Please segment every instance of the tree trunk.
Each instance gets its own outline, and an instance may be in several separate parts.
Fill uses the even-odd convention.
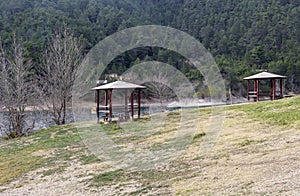
[[[63,114],[62,121],[62,125],[66,124],[66,98],[64,98],[63,101]]]

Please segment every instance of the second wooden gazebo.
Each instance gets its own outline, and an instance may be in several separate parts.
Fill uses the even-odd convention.
[[[107,84],[103,85],[93,88],[93,90],[96,90],[96,106],[97,122],[99,122],[100,116],[100,112],[105,113],[103,114],[108,114],[109,120],[111,123],[113,115],[113,111],[112,96],[113,90],[125,90],[125,109],[124,111],[126,116],[129,111],[128,110],[128,101],[127,94],[129,90],[131,92],[130,101],[130,115],[133,120],[134,116],[134,100],[135,90],[137,90],[137,100],[138,118],[140,118],[141,110],[141,89],[145,89],[146,87],[127,82],[121,81],[117,81]],[[100,105],[100,92],[101,90],[105,92],[104,95],[104,105]]]
[[[259,81],[262,80],[270,80],[270,99],[273,100],[277,98],[283,98],[283,80],[286,79],[286,76],[279,75],[267,72],[264,72],[256,74],[245,78],[243,79],[248,81],[248,99],[249,101],[251,97],[252,99],[253,97],[254,101],[259,101],[260,94],[259,91]],[[251,88],[251,81],[254,81],[254,88]],[[278,86],[277,84],[279,80],[279,89]]]

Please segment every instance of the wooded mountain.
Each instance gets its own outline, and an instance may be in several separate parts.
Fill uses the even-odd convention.
[[[23,39],[24,45],[28,51],[28,56],[32,57],[38,66],[41,57],[54,30],[61,26],[65,22],[77,36],[81,36],[86,44],[86,52],[102,39],[119,30],[139,25],[153,24],[169,26],[186,32],[198,39],[214,56],[226,81],[227,86],[237,95],[244,94],[245,85],[242,80],[243,77],[261,70],[265,70],[289,76],[286,86],[289,91],[299,92],[300,82],[300,1],[284,0],[174,0],[170,1],[160,0],[1,0],[0,5],[0,38],[3,43],[10,45],[13,32]],[[109,72],[116,72],[120,73],[135,63],[146,58],[171,63],[181,70],[192,80],[199,77],[198,73],[180,57],[172,52],[157,48],[145,48],[135,50],[120,56],[118,60],[111,63]]]

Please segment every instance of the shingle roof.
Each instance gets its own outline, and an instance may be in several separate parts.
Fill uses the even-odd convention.
[[[244,78],[244,80],[248,80],[261,79],[284,79],[287,77],[285,76],[279,75],[267,72],[263,72],[261,73],[260,73]]]
[[[143,86],[142,86],[127,82],[121,81],[115,81],[117,82],[108,83],[110,84],[103,85],[93,88],[93,90],[101,90],[118,89],[143,89],[147,87]]]

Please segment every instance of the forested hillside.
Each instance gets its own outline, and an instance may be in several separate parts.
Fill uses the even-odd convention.
[[[152,24],[170,26],[186,32],[199,39],[214,56],[226,81],[226,85],[237,95],[243,95],[244,84],[241,79],[247,75],[262,70],[288,75],[287,87],[289,91],[299,92],[300,82],[300,1],[284,0],[176,0],[169,1],[161,0],[26,0],[1,0],[0,5],[0,37],[2,42],[8,45],[10,44],[13,32],[23,39],[24,45],[28,51],[28,56],[33,58],[36,66],[40,65],[40,59],[46,47],[48,41],[54,30],[65,22],[75,33],[77,37],[81,36],[84,40],[86,52],[103,38],[119,30],[139,25]],[[192,80],[199,75],[183,60],[167,51],[156,48],[146,48],[133,51],[120,57],[121,61],[116,61],[111,64],[111,69],[107,71],[120,73],[136,62],[145,58],[154,59],[173,64],[184,72]]]

